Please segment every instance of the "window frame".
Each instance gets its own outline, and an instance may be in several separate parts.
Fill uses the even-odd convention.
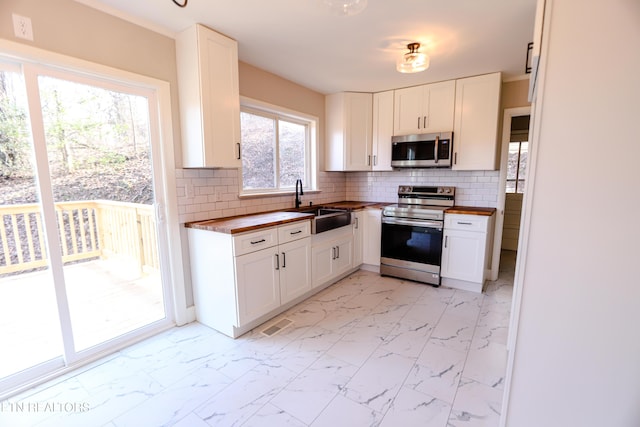
[[[276,180],[277,188],[270,189],[266,188],[253,190],[244,188],[242,165],[239,172],[238,187],[239,185],[239,197],[247,197],[281,195],[290,194],[295,192],[295,188],[279,188],[280,159],[279,134],[279,120],[281,120],[306,126],[305,159],[306,170],[305,171],[305,179],[303,179],[303,188],[305,192],[309,192],[318,191],[317,186],[317,155],[318,125],[319,119],[314,116],[246,97],[241,96],[240,103],[240,112],[258,115],[275,120],[275,127],[276,139],[275,143],[276,149]]]

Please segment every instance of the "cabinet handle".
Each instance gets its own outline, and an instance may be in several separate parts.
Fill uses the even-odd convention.
[[[470,222],[465,222],[457,221],[457,224],[460,225],[474,225]]]
[[[374,155],[373,158],[373,165],[376,166],[377,164],[377,155]]]
[[[339,259],[340,256],[339,247],[338,245],[336,248],[337,253],[337,257],[335,257]]]
[[[336,258],[336,247],[332,247],[332,259],[335,260]]]
[[[368,155],[368,166],[371,166],[371,155]]]
[[[457,164],[457,152],[455,152],[454,155],[454,164]]]
[[[283,257],[282,264],[282,268],[286,268],[286,256],[284,252],[282,252],[282,259]]]
[[[358,229],[359,227],[359,219],[357,216],[355,219],[355,229]]]
[[[420,129],[420,117],[418,117],[418,129]]]
[[[444,248],[447,248],[448,240],[448,236],[445,236],[445,239]]]
[[[238,160],[241,159],[241,147],[240,143],[236,143],[237,149],[237,158]]]
[[[253,245],[253,244],[257,244],[262,243],[266,241],[265,239],[260,239],[262,240],[254,241],[249,242]]]
[[[427,118],[427,116],[424,116],[423,119],[423,127],[425,130],[427,126],[426,122]]]
[[[291,232],[290,231],[290,235],[294,235],[302,233],[302,230],[297,230],[299,231]]]
[[[275,270],[279,270],[280,269],[279,264],[279,255],[277,254],[275,254]]]

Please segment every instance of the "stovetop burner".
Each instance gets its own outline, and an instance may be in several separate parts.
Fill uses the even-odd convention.
[[[383,214],[385,216],[433,220],[444,220],[444,211],[448,208],[454,206],[455,192],[455,187],[413,186],[401,185],[398,190],[398,203],[384,208]]]

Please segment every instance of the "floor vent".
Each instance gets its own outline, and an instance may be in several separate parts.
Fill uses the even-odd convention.
[[[262,334],[270,337],[278,333],[293,323],[294,322],[290,320],[285,318],[274,324],[270,326],[269,326],[261,332]]]

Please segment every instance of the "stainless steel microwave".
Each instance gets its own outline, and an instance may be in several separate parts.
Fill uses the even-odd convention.
[[[420,134],[397,136],[392,137],[392,155],[391,166],[399,168],[403,167],[408,168],[435,167],[450,168],[452,164],[452,160],[453,132],[445,132],[441,133]]]

